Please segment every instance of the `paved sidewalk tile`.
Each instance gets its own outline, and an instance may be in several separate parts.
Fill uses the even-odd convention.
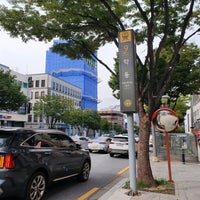
[[[171,164],[171,168],[172,180],[174,181],[175,185],[175,195],[171,195],[158,193],[139,191],[139,195],[135,196],[129,196],[125,193],[128,191],[121,188],[127,179],[124,179],[120,182],[114,187],[106,194],[102,196],[99,200],[199,200],[200,198],[200,164],[198,163],[191,163],[181,164],[183,163],[176,161],[174,161],[169,164]],[[159,178],[169,180],[168,165],[167,161],[165,161],[155,162],[151,161],[151,166],[154,178]]]

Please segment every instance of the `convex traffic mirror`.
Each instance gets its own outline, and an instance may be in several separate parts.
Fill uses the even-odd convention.
[[[156,110],[153,115],[152,118],[153,125],[160,131],[163,132],[170,132],[174,130],[178,125],[178,117],[175,111],[172,110],[168,108],[161,108],[157,110]]]

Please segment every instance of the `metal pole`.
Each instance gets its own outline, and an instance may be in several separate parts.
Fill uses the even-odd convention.
[[[167,131],[165,132],[166,146],[166,151],[167,155],[168,167],[169,181],[173,182],[172,181],[171,166],[170,158],[170,154],[169,139],[169,135]]]
[[[133,113],[128,113],[127,116],[128,133],[128,137],[129,155],[129,165],[130,181],[130,188],[134,195],[135,194],[137,193],[136,182],[136,165],[135,148],[135,140],[133,128]]]

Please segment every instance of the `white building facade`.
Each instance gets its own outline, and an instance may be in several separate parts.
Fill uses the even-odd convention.
[[[188,133],[195,133],[199,139],[200,137],[200,95],[192,95],[191,98],[190,109],[188,110],[187,111],[185,118],[185,132]]]
[[[69,83],[65,81],[55,77],[49,74],[41,73],[43,74],[31,74],[27,75],[27,78],[29,87],[28,92],[28,96],[30,100],[30,114],[28,114],[28,118],[27,121],[26,126],[33,127],[38,126],[41,122],[45,123],[38,117],[34,116],[32,109],[34,105],[39,99],[42,96],[50,95],[51,96],[61,96],[68,99],[72,100],[74,102],[74,106],[77,110],[81,108],[81,88],[80,88]]]
[[[12,70],[7,66],[0,64],[0,69],[11,72],[11,75],[14,75],[17,83],[21,85],[21,91],[27,96],[29,100],[26,105],[22,105],[18,111],[13,112],[4,111],[0,110],[0,126],[17,126],[24,127],[22,126],[29,127],[38,127],[41,121],[42,120],[35,116],[32,109],[34,105],[41,96],[47,95],[62,96],[71,100],[74,102],[74,106],[76,109],[81,108],[81,94],[82,92],[80,88],[60,79],[48,74],[43,73],[39,74],[30,74],[24,75]]]

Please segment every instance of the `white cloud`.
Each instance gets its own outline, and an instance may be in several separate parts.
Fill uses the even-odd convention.
[[[10,67],[11,69],[19,72],[24,74],[31,73],[44,73],[45,69],[45,61],[46,51],[51,45],[51,43],[46,44],[43,42],[30,41],[26,43],[22,42],[22,40],[20,39],[14,38],[10,38],[8,34],[4,32],[0,32],[0,63]]]

